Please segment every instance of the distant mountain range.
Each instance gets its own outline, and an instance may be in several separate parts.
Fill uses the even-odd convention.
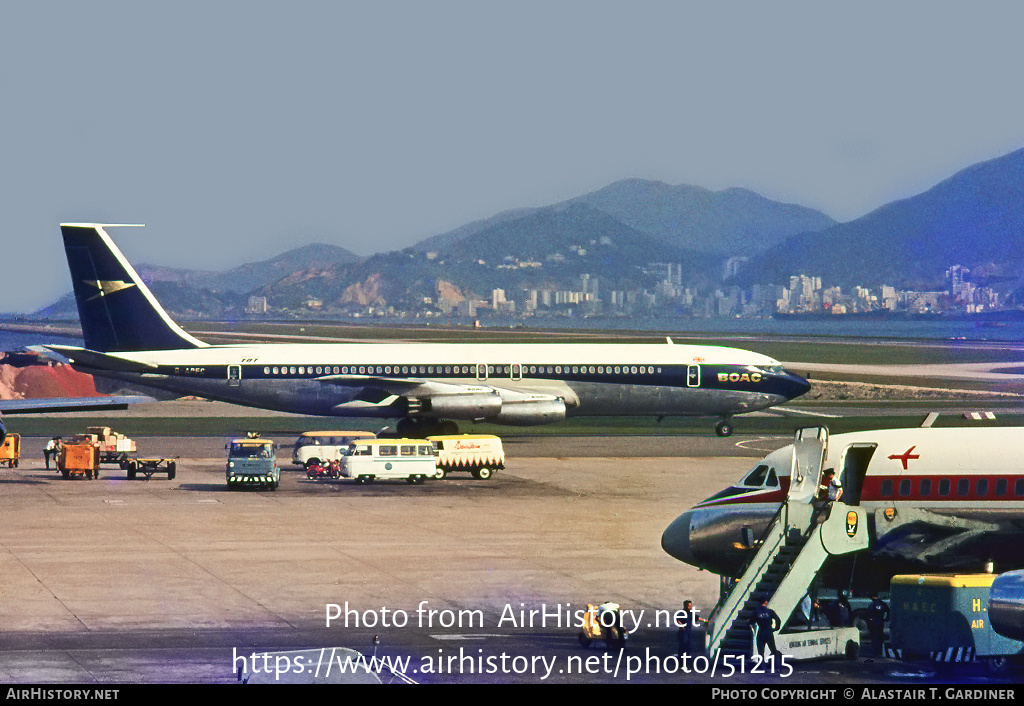
[[[311,244],[221,273],[142,266],[138,269],[164,304],[176,314],[214,316],[244,309],[249,295],[266,296],[272,307],[294,308],[313,298],[328,307],[419,306],[443,290],[449,296],[487,296],[492,289],[548,288],[573,289],[583,273],[601,277],[603,288],[633,289],[654,284],[642,270],[651,262],[681,263],[684,280],[697,287],[720,286],[724,258],[743,255],[748,261],[733,282],[786,284],[793,274],[819,275],[827,286],[890,284],[909,288],[934,286],[952,264],[963,264],[985,278],[1009,280],[1024,276],[1024,149],[965,169],[920,195],[888,205],[849,223],[838,223],[814,209],[776,202],[744,189],[713,190],[637,179],[623,180],[586,195],[546,207],[511,210],[432,237],[403,250],[361,258],[338,246]],[[74,315],[74,304],[68,297],[39,313],[53,316]]]
[[[379,305],[385,303],[399,308],[420,307],[427,298],[436,299],[442,282],[452,285],[455,296],[488,298],[492,289],[503,288],[510,294],[522,288],[578,289],[580,275],[600,276],[604,288],[630,289],[653,284],[643,270],[652,262],[681,263],[683,278],[705,285],[714,283],[723,255],[757,252],[794,234],[835,224],[833,220],[812,209],[774,202],[746,190],[732,189],[717,193],[699,188],[632,179],[620,181],[594,193],[546,207],[508,211],[432,237],[399,252],[380,254],[362,261],[315,266],[256,290],[277,306],[295,306],[310,297],[332,307]]]
[[[136,268],[146,282],[177,282],[196,287],[219,291],[249,292],[281,279],[294,272],[326,263],[351,263],[361,260],[358,256],[339,246],[316,243],[293,249],[267,260],[245,264],[224,272],[209,272],[144,265]]]
[[[974,276],[1014,281],[1024,275],[1024,149],[961,170],[922,194],[886,205],[858,219],[785,239],[751,261],[736,279],[741,284],[760,282],[786,283],[790,274],[820,276],[824,282],[842,286],[888,284],[924,289],[942,285],[946,269],[957,263],[971,268]]]
[[[759,252],[797,233],[822,230],[835,224],[834,220],[818,211],[800,206],[775,202],[748,190],[735,188],[717,192],[694,186],[671,186],[661,182],[637,179],[625,179],[581,197],[547,207],[506,211],[488,219],[473,222],[452,231],[429,238],[413,246],[416,250],[449,252],[456,243],[469,241],[479,233],[502,228],[544,212],[563,211],[574,204],[584,204],[643,234],[675,247],[709,254],[729,256]]]

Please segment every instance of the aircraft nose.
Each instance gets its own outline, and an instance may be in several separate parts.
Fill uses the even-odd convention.
[[[694,566],[698,565],[690,544],[690,531],[692,516],[692,512],[688,511],[677,518],[664,530],[661,542],[663,549],[670,555],[679,560]]]
[[[780,390],[785,398],[789,399],[793,399],[805,394],[810,390],[811,386],[808,380],[797,374],[784,368],[778,379]]]

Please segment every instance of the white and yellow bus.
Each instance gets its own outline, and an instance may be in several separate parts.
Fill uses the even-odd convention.
[[[377,479],[403,479],[410,483],[421,483],[428,478],[435,477],[437,472],[434,446],[429,441],[418,439],[373,439],[371,440],[357,440],[350,445],[340,461],[341,475],[361,483],[370,482]]]

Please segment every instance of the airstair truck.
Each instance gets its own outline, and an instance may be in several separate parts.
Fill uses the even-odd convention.
[[[823,427],[807,427],[796,432],[788,495],[769,527],[756,543],[757,548],[739,577],[713,611],[707,631],[707,650],[713,654],[749,655],[754,648],[754,635],[750,618],[764,600],[786,625],[806,598],[819,571],[829,558],[865,550],[869,545],[866,511],[860,507],[836,502],[823,521],[812,502],[821,479],[828,443],[828,430]],[[774,638],[777,648],[790,659],[802,660],[835,657],[856,658],[861,648],[858,628],[841,626],[828,628],[784,629]]]

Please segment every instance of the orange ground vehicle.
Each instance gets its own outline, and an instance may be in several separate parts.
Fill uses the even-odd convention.
[[[88,479],[95,479],[99,477],[100,452],[97,443],[91,440],[90,435],[79,435],[71,440],[64,443],[61,449],[57,464],[57,468],[64,478],[83,475]]]
[[[9,433],[0,447],[0,466],[5,464],[10,468],[14,468],[19,465],[20,453],[20,435],[15,433]]]

